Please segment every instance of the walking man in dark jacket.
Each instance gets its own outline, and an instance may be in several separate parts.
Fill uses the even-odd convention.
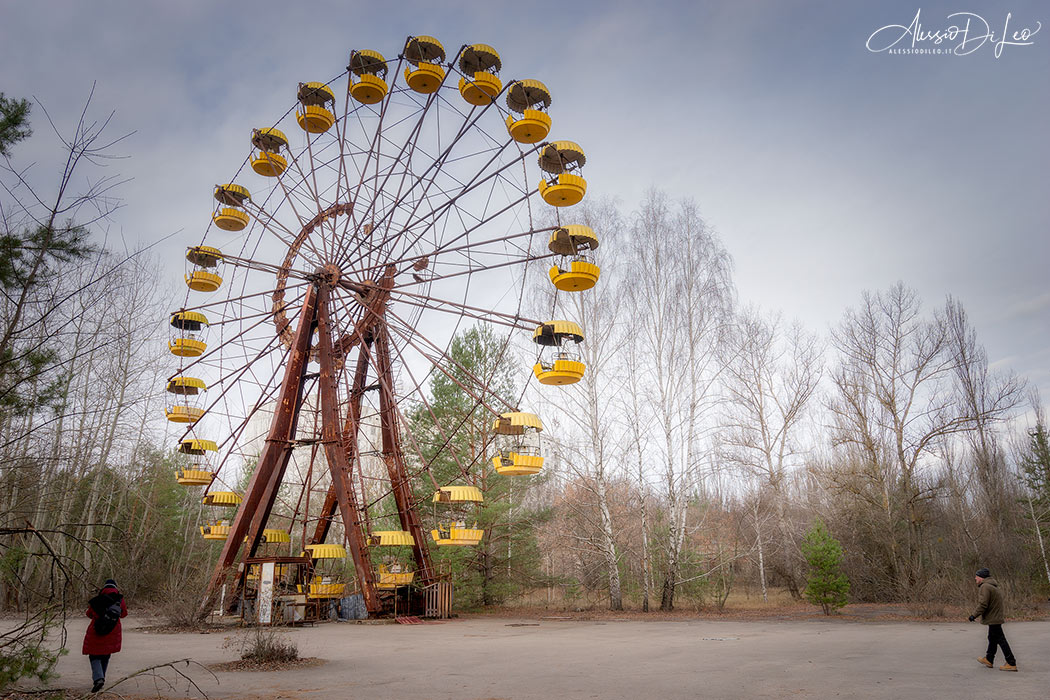
[[[989,569],[981,568],[974,574],[979,593],[978,606],[968,620],[972,622],[979,617],[982,624],[988,626],[988,647],[985,656],[978,659],[979,663],[989,668],[994,668],[994,658],[997,646],[1001,648],[1006,662],[999,670],[1017,672],[1016,660],[1002,630],[1005,614],[1003,597],[996,580],[992,578]]]

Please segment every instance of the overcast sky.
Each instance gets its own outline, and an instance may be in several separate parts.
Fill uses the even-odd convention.
[[[1050,156],[1050,27],[1033,35],[1028,46],[970,42],[958,56],[873,53],[865,44],[879,27],[911,24],[919,9],[924,32],[946,28],[949,13],[971,12],[985,19],[998,40],[1010,12],[1007,36],[1050,23],[1050,5],[1031,2],[789,2],[400,2],[387,4],[355,2],[69,2],[0,0],[0,90],[10,97],[28,96],[47,109],[58,126],[70,127],[95,81],[94,107],[99,114],[115,109],[112,133],[136,132],[119,150],[130,158],[112,166],[133,180],[120,190],[126,204],[109,223],[110,245],[136,247],[180,231],[158,247],[174,260],[186,245],[198,242],[211,210],[211,186],[228,178],[247,154],[247,131],[284,113],[299,81],[328,80],[343,71],[350,48],[374,48],[395,57],[408,34],[431,34],[452,48],[477,41],[494,45],[504,57],[504,79],[536,77],[550,86],[558,137],[576,140],[587,150],[588,194],[615,195],[629,212],[650,185],[696,200],[732,254],[740,300],[783,312],[822,334],[867,290],[881,290],[901,279],[933,306],[952,294],[964,303],[993,362],[1027,376],[1050,399],[1050,189],[1046,172]],[[34,112],[35,136],[15,152],[19,161],[36,161],[44,173],[56,146],[38,106]],[[936,46],[929,39],[917,47],[956,48],[958,37]],[[182,263],[170,266],[173,281],[182,274]],[[972,16],[970,38],[984,27]],[[901,31],[879,33],[877,43]],[[895,49],[913,45],[907,36]]]

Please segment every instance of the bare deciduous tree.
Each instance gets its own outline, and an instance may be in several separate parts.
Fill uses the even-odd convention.
[[[787,519],[789,496],[785,482],[804,451],[799,434],[806,411],[817,390],[822,372],[822,349],[815,338],[796,324],[784,329],[779,316],[763,317],[756,309],[746,309],[738,315],[727,348],[725,382],[727,401],[724,413],[722,438],[726,459],[760,484],[759,493],[769,493],[774,510],[776,535],[772,540],[776,556],[769,561],[795,597],[800,597],[801,581],[797,565],[797,546]],[[765,590],[764,539],[760,533],[757,539],[762,585]],[[757,528],[760,518],[756,509],[754,520]]]
[[[836,470],[835,484],[881,509],[883,520],[882,535],[888,575],[901,591],[913,591],[923,580],[925,548],[923,532],[928,520],[927,509],[942,489],[935,468],[943,440],[1003,420],[1016,403],[1009,393],[985,393],[975,401],[959,401],[959,376],[979,379],[981,358],[964,339],[967,335],[952,304],[925,317],[916,293],[899,283],[883,293],[865,293],[861,306],[848,310],[832,337],[841,361],[834,374],[835,394],[828,404],[833,419],[832,432],[834,445],[844,448],[853,470]]]

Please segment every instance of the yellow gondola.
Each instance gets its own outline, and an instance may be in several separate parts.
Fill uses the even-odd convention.
[[[218,451],[215,441],[190,438],[182,440],[178,449],[179,453],[190,457],[191,464],[187,467],[177,470],[176,475],[177,484],[189,486],[210,486],[215,475],[208,467],[209,460],[208,453]]]
[[[368,539],[369,546],[412,546],[416,543],[410,532],[406,531],[373,531]]]
[[[284,563],[275,563],[274,572],[275,579],[285,579],[289,576],[291,569],[291,565]],[[261,573],[261,564],[249,564],[248,571],[246,578],[249,581],[258,581]]]
[[[306,594],[312,598],[338,598],[343,597],[347,584],[332,580],[332,575],[321,574],[314,577],[307,587]],[[315,560],[344,559],[348,556],[345,547],[335,544],[306,544],[304,555],[308,555]]]
[[[275,177],[281,175],[287,167],[287,160],[278,153],[283,148],[287,148],[288,140],[284,133],[275,128],[253,129],[251,141],[254,150],[251,157],[251,167],[256,173],[268,177]]]
[[[182,440],[178,449],[181,454],[200,456],[204,455],[210,451],[214,452],[218,449],[217,445],[214,441],[192,438]]]
[[[313,134],[326,132],[335,123],[335,114],[325,106],[330,103],[334,104],[334,94],[328,86],[319,82],[309,82],[299,84],[298,97],[303,111],[297,110],[296,115],[297,122],[303,130]]]
[[[582,168],[586,161],[586,156],[578,144],[570,141],[558,141],[546,145],[540,152],[538,162],[541,169],[551,175],[550,179],[541,180],[538,186],[541,196],[549,205],[561,207],[574,205],[581,202],[586,192],[586,180],[573,172]]]
[[[262,542],[268,544],[275,544],[288,543],[291,541],[290,534],[284,530],[271,528],[264,528],[262,535]]]
[[[221,252],[215,248],[207,246],[195,246],[187,249],[186,259],[191,268],[184,277],[186,283],[189,288],[196,291],[211,292],[218,290],[223,281],[217,270],[223,259]]]
[[[521,446],[517,449],[503,451],[492,459],[495,469],[499,474],[509,476],[530,475],[538,473],[542,468],[545,458],[539,454],[538,448]]]
[[[249,222],[249,215],[242,210],[244,203],[249,197],[248,190],[238,185],[229,183],[217,186],[214,192],[214,196],[218,204],[212,216],[214,222],[219,228],[229,231],[239,231],[244,229]]]
[[[227,540],[230,532],[230,526],[228,521],[219,521],[214,523],[210,523],[200,526],[200,531],[204,539],[209,540]]]
[[[530,79],[513,82],[507,90],[506,103],[509,110],[522,116],[507,116],[506,121],[508,132],[514,140],[520,143],[537,143],[546,138],[551,128],[551,118],[545,111],[551,104],[551,95],[546,86],[540,81]]]
[[[170,317],[170,324],[177,332],[171,339],[169,343],[169,350],[174,355],[182,357],[196,357],[202,355],[208,346],[202,339],[205,329],[208,325],[208,319],[202,314],[198,312],[181,311],[174,314]]]
[[[207,506],[220,507],[230,507],[239,505],[243,499],[239,494],[229,491],[217,491],[206,494],[202,499],[202,504]]]
[[[165,413],[167,420],[177,423],[194,423],[204,415],[204,409],[198,405],[197,398],[207,387],[203,381],[194,377],[177,376],[168,381],[166,391],[179,397],[179,402],[165,407]]]
[[[243,207],[246,200],[250,199],[250,194],[248,190],[242,186],[231,183],[216,186],[214,193],[214,197],[218,203],[226,206]]]
[[[248,214],[238,209],[227,207],[223,207],[216,210],[213,214],[213,220],[218,228],[228,231],[241,231],[246,227],[250,220]]]
[[[550,385],[564,385],[578,382],[584,375],[585,367],[577,352],[571,352],[564,347],[570,341],[578,345],[583,341],[583,331],[577,324],[569,321],[551,321],[538,326],[534,333],[533,340],[543,348],[551,348],[551,352],[543,351],[539,360],[533,367],[534,374],[541,384]]]
[[[378,52],[371,50],[360,50],[352,52],[348,69],[351,74],[349,89],[351,97],[363,104],[376,104],[383,100],[388,91],[388,86],[385,80],[388,70],[385,58]],[[356,82],[353,76],[357,76]]]
[[[522,412],[508,412],[500,415],[494,422],[493,430],[496,435],[497,454],[493,457],[492,462],[497,473],[510,476],[536,474],[542,469],[544,458],[540,453],[538,442],[538,435],[544,429],[540,418],[534,414]]]
[[[190,424],[194,423],[204,416],[204,409],[196,406],[178,405],[165,407],[165,417],[170,422],[182,424]]]
[[[345,547],[337,544],[310,544],[305,547],[307,555],[314,559],[344,559],[348,556]]]
[[[459,82],[459,90],[463,98],[469,103],[476,106],[488,105],[502,89],[502,84],[497,75],[502,66],[498,52],[490,46],[483,44],[473,44],[464,48],[460,55],[459,68],[464,75]]]
[[[404,572],[399,570],[400,566],[396,564],[389,567],[381,563],[378,567],[376,582],[376,588],[383,590],[392,590],[399,586],[410,585],[413,581],[415,572],[411,571]]]
[[[436,503],[480,503],[484,500],[482,492],[479,488],[472,486],[463,486],[451,485],[442,487],[432,496],[432,501]]]
[[[556,288],[563,291],[573,292],[586,290],[592,288],[600,277],[600,267],[587,259],[587,252],[598,248],[598,239],[591,228],[583,225],[566,225],[558,228],[553,232],[547,248],[560,257],[560,261],[549,269],[549,277]]]
[[[404,58],[412,65],[405,69],[404,76],[409,87],[416,92],[423,94],[430,94],[437,91],[445,78],[445,68],[439,64],[445,60],[446,55],[443,46],[436,38],[428,36],[409,37],[406,43],[404,51]]]
[[[344,597],[347,587],[345,583],[333,582],[331,576],[319,575],[313,578],[305,589],[302,585],[297,586],[300,593],[306,593],[308,598],[319,599],[332,599]]]
[[[178,484],[189,486],[209,486],[214,479],[214,473],[209,471],[198,469],[180,469],[176,471],[176,480]]]
[[[484,535],[484,530],[476,528],[476,522],[473,527],[468,528],[462,520],[448,524],[442,524],[436,529],[431,531],[431,536],[437,546],[471,546],[479,544]]]

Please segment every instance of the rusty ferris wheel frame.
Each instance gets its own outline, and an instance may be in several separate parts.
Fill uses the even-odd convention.
[[[381,611],[369,543],[369,506],[361,468],[362,403],[367,392],[378,393],[379,454],[386,469],[386,496],[393,497],[401,529],[411,534],[416,575],[425,587],[437,577],[410,483],[421,472],[434,478],[420,452],[421,468],[410,469],[404,452],[407,422],[401,406],[409,396],[434,416],[423,391],[426,380],[410,376],[407,392],[398,384],[397,369],[409,351],[431,363],[427,376],[441,372],[493,415],[516,410],[488,385],[449,357],[448,346],[416,331],[422,313],[442,313],[477,320],[531,333],[541,322],[522,315],[520,293],[515,311],[500,310],[484,302],[467,303],[470,279],[552,258],[554,253],[536,252],[535,237],[548,234],[559,226],[535,227],[532,206],[539,191],[529,181],[525,163],[549,145],[545,140],[524,144],[512,134],[500,137],[479,127],[486,114],[498,113],[501,128],[508,111],[499,106],[505,91],[523,82],[512,81],[485,104],[458,110],[443,95],[448,72],[434,91],[421,95],[396,81],[408,57],[401,54],[386,98],[375,108],[352,104],[353,68],[325,85],[347,79],[349,85],[343,114],[333,120],[334,139],[319,149],[320,136],[308,133],[306,145],[286,163],[269,195],[260,202],[249,197],[241,202],[254,224],[248,232],[271,237],[287,249],[279,265],[256,256],[248,235],[238,254],[223,252],[223,262],[244,273],[274,275],[274,285],[256,292],[244,285],[225,305],[266,297],[273,302],[267,313],[241,315],[240,331],[220,346],[252,333],[269,319],[277,330],[260,353],[284,350],[279,382],[267,384],[254,408],[232,428],[224,446],[235,445],[266,397],[275,407],[258,459],[208,585],[201,612],[232,575],[240,588],[248,572],[247,561],[258,553],[296,446],[312,443],[323,451],[330,482],[317,513],[309,513],[310,475],[291,517],[301,519],[308,544],[324,543],[338,511],[367,610]],[[424,144],[429,121],[442,114],[459,116],[446,141]],[[439,298],[431,292],[435,283],[463,279],[463,301]],[[483,148],[464,152],[459,145],[481,132]],[[222,381],[239,381],[247,372],[228,366]],[[449,168],[465,161],[472,163],[466,172],[442,179]],[[304,405],[319,414],[312,429],[303,423]],[[374,127],[370,139],[359,111],[366,109]],[[410,118],[393,114],[399,101],[415,114]],[[404,138],[398,141],[384,125],[394,120]],[[362,128],[364,140],[350,137],[354,117]],[[185,305],[183,311],[214,309],[218,304]],[[334,184],[319,187],[317,173],[324,172]],[[462,62],[465,45],[448,66]]]

